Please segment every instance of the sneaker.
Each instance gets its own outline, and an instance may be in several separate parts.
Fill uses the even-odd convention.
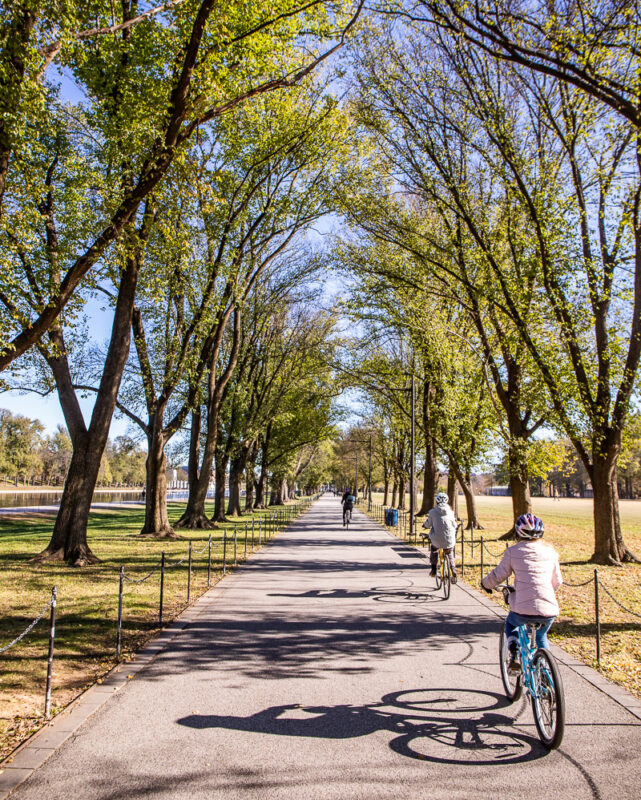
[[[430,571],[430,577],[436,577],[436,568],[434,567],[432,567]]]
[[[508,664],[508,671],[512,673],[519,673],[521,670],[520,658],[520,654],[517,649],[515,645],[510,645],[510,660]]]
[[[454,571],[452,571],[451,574],[451,582],[454,584],[458,583],[457,582],[457,573]]]

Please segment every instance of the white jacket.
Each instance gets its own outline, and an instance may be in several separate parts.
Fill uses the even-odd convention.
[[[512,573],[515,577],[515,592],[510,595],[510,609],[519,614],[550,617],[557,616],[559,609],[555,594],[562,582],[558,555],[554,549],[540,540],[523,540],[506,549],[501,562],[481,581],[487,589],[492,589],[507,579]]]
[[[442,505],[438,505],[429,512],[427,518],[423,524],[424,528],[431,529],[429,535],[432,544],[438,548],[450,548],[455,546],[456,540],[457,523],[453,512],[449,505],[446,504]]]

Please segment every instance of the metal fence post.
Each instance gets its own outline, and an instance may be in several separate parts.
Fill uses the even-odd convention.
[[[190,539],[189,543],[188,556],[188,573],[187,596],[187,603],[190,603],[191,586],[192,562],[192,542]]]
[[[227,529],[224,529],[223,534],[223,574],[226,574],[227,568],[226,561],[227,553],[226,555],[227,547]]]
[[[234,566],[237,566],[237,527],[235,522],[234,524],[234,528],[233,532],[234,538]]]
[[[262,521],[262,517],[260,516],[259,515],[258,522],[258,539],[259,547],[262,546],[262,529],[261,525]]]
[[[57,600],[57,589],[54,585],[52,592],[50,620],[48,657],[46,685],[45,698],[45,718],[49,719],[50,715],[52,683],[52,670],[54,649],[55,635],[56,610]]]
[[[465,533],[461,522],[461,575],[464,576],[465,574]]]
[[[484,568],[484,538],[482,535],[480,538],[480,563],[481,575],[481,579],[483,578]]]
[[[600,616],[599,593],[599,584],[598,571],[595,567],[594,572],[594,581],[595,603],[596,633],[596,654],[597,662],[600,663],[601,657],[601,637]]]
[[[208,560],[207,583],[207,587],[210,588],[211,576],[211,554],[212,536],[210,533],[208,541]]]
[[[252,536],[252,550],[254,549],[255,543],[254,532],[255,534],[255,519],[256,518],[252,517],[252,532],[251,530]]]
[[[165,561],[165,553],[163,550],[161,554],[160,587],[159,612],[159,627],[162,628],[163,622],[163,612],[164,590]]]
[[[124,589],[124,583],[125,567],[121,566],[120,570],[119,587],[118,609],[117,622],[116,658],[120,660],[121,652],[122,628],[123,591]]]
[[[246,561],[247,557],[247,549],[248,527],[248,523],[249,522],[245,521],[245,525],[244,544],[244,558]]]

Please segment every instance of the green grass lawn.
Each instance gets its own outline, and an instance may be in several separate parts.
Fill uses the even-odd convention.
[[[550,638],[586,663],[597,668],[609,678],[641,697],[641,618],[625,612],[602,591],[600,596],[602,639],[602,656],[600,666],[596,661],[594,584],[576,589],[567,585],[581,583],[593,576],[595,565],[589,562],[593,549],[592,501],[587,499],[567,499],[533,498],[534,513],[543,518],[546,530],[545,537],[559,553],[565,585],[561,587],[558,596],[561,613],[551,632]],[[479,496],[477,500],[479,517],[484,529],[473,534],[477,542],[482,534],[488,542],[484,550],[484,572],[488,571],[498,562],[506,543],[492,541],[507,531],[513,523],[511,498]],[[599,577],[604,586],[628,608],[641,616],[641,564],[630,564],[622,567],[598,566]],[[641,501],[622,500],[619,505],[624,538],[635,554],[641,558]],[[477,588],[481,579],[480,547],[477,543],[473,551],[469,544],[465,547],[465,580]],[[465,514],[463,498],[459,496],[459,512]],[[372,495],[375,502],[382,503],[382,495]],[[459,564],[462,556],[458,547],[457,558]],[[494,599],[500,603],[499,596],[495,594]]]
[[[161,551],[165,551],[168,564],[177,562],[187,554],[189,538],[193,543],[191,601],[207,589],[207,543],[210,531],[179,531],[186,538],[178,540],[156,540],[138,536],[145,515],[141,506],[94,511],[90,517],[88,537],[90,546],[101,563],[89,567],[73,568],[60,563],[34,564],[30,559],[45,548],[50,538],[54,517],[51,513],[0,515],[0,647],[7,644],[21,632],[48,602],[52,586],[57,586],[58,596],[52,704],[56,711],[115,666],[116,628],[119,576],[121,565],[132,579],[143,577],[159,562]],[[48,615],[25,639],[0,656],[0,759],[42,722],[48,639]],[[130,658],[158,629],[159,572],[139,585],[126,582],[123,607],[123,659]],[[176,616],[187,604],[187,561],[181,565],[167,570],[165,575],[164,622]],[[219,580],[223,571],[223,534],[227,532],[227,568],[234,565],[233,522],[212,532],[212,585]],[[238,521],[236,557],[239,562],[245,558],[245,523],[248,529],[247,554],[251,552],[252,516],[246,515]],[[185,504],[169,505],[170,521],[176,522]],[[254,516],[254,544],[258,547],[258,520],[264,513]]]

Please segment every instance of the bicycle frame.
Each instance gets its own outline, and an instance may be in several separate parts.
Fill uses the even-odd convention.
[[[534,655],[538,649],[536,643],[536,626],[533,624],[525,624],[518,627],[517,631],[520,651],[523,683],[524,687],[530,696],[538,698],[539,694],[535,679],[535,674],[532,668],[532,663]]]

